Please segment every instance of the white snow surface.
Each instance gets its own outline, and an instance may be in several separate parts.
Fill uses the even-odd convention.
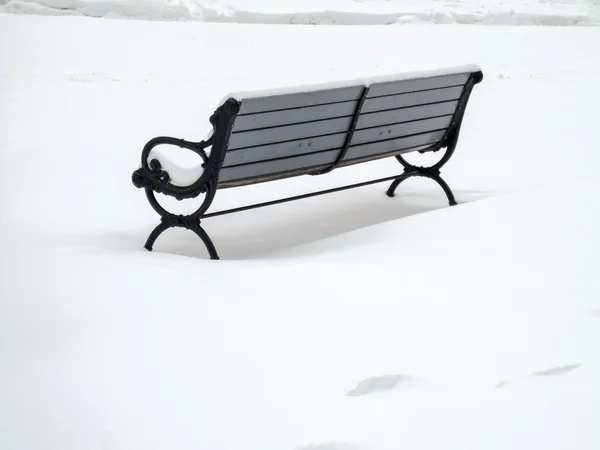
[[[126,18],[178,21],[196,20],[214,22],[256,23],[267,24],[328,24],[335,25],[429,23],[446,24],[529,25],[600,25],[600,2],[596,0],[326,0],[203,0],[0,0],[0,10],[12,13],[26,13],[56,15],[80,15],[93,17]]]
[[[148,449],[275,450],[597,450],[600,446],[600,277],[598,109],[600,102],[600,29],[593,27],[488,27],[484,26],[300,27],[132,21],[0,14],[0,426],[0,448],[14,450]],[[382,184],[203,221],[223,260],[211,261],[195,235],[182,229],[166,231],[150,254],[141,246],[159,219],[130,179],[145,141],[160,134],[200,140],[209,129],[208,117],[224,93],[403,72],[408,67],[455,66],[477,61],[486,76],[471,96],[456,154],[442,170],[460,205],[448,208],[443,192],[428,179],[404,182],[391,200]],[[400,165],[390,158],[315,177],[302,177],[219,192],[212,206],[216,210],[398,173]],[[189,211],[194,201],[167,204]]]
[[[332,89],[336,89],[355,86],[363,86],[367,87],[379,83],[385,83],[420,78],[442,76],[469,73],[481,71],[480,66],[473,64],[450,67],[438,67],[418,70],[414,69],[409,70],[408,67],[403,73],[387,74],[383,74],[375,76],[352,78],[321,83],[306,84],[259,90],[240,92],[230,92],[224,96],[218,106],[222,105],[227,99],[231,98],[241,101],[245,99],[282,95]]]

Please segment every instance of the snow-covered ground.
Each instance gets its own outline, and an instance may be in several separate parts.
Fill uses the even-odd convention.
[[[269,24],[393,24],[418,23],[512,25],[600,25],[600,2],[596,0],[329,0],[325,1],[319,0],[0,0],[0,9],[7,12],[58,15],[79,15],[95,17],[116,17],[139,18],[149,20],[198,20],[212,22],[258,23]]]
[[[0,448],[14,450],[150,449],[273,450],[597,450],[600,446],[600,260],[598,109],[600,102],[600,29],[593,27],[486,27],[482,26],[304,27],[130,21],[2,14],[0,22]],[[209,131],[208,117],[224,93],[472,63],[481,64],[486,78],[474,89],[456,154],[443,171],[460,204],[450,209],[441,190],[427,179],[404,182],[393,200],[384,195],[385,184],[203,221],[223,260],[210,262],[200,241],[186,230],[168,230],[150,254],[141,247],[158,218],[130,180],[144,142],[158,134],[200,139]],[[303,177],[217,193],[215,210],[399,172],[397,162],[387,159],[317,177]]]

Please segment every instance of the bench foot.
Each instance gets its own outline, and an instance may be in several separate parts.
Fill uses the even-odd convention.
[[[434,171],[422,170],[417,171],[406,172],[401,176],[393,181],[386,192],[387,196],[391,197],[395,197],[395,191],[400,184],[405,180],[409,178],[414,177],[420,176],[434,180],[444,191],[447,197],[450,206],[455,206],[457,203],[455,199],[454,195],[448,184],[443,180],[439,174]]]
[[[159,225],[151,232],[144,246],[148,251],[152,251],[156,239],[165,231],[170,228],[181,227],[189,230],[195,233],[203,241],[211,259],[214,260],[219,260],[219,257],[215,247],[212,241],[204,229],[200,225],[200,221],[193,216],[176,216],[174,215],[170,217],[164,217]]]
[[[437,182],[444,191],[447,197],[450,206],[454,206],[457,205],[454,195],[449,186],[439,175],[440,174],[436,174],[428,177],[430,178],[436,182]]]
[[[395,195],[395,191],[401,182],[405,180],[407,178],[398,178],[392,182],[386,193],[387,196],[393,198]]]
[[[205,245],[209,254],[211,260],[218,260],[220,259],[217,252],[215,247],[212,241],[204,229],[200,225],[198,220],[198,225],[190,229],[197,235],[198,235]]]
[[[155,242],[160,235],[169,228],[185,228],[195,233],[203,242],[212,260],[218,260],[219,256],[212,241],[200,224],[200,218],[210,203],[214,194],[208,193],[200,208],[190,215],[177,215],[170,212],[163,208],[158,202],[154,193],[151,188],[146,188],[146,194],[150,204],[153,208],[161,217],[161,221],[150,234],[144,246],[148,251],[152,251]]]
[[[443,155],[437,163],[429,167],[417,166],[410,163],[400,155],[395,156],[404,169],[404,173],[392,182],[386,193],[390,197],[394,197],[395,189],[405,180],[409,178],[419,176],[432,179],[443,189],[447,197],[450,206],[455,206],[457,203],[453,193],[448,184],[444,181],[440,175],[440,170],[448,161],[452,155],[455,149],[458,136],[458,131],[454,130],[451,134],[449,142]]]
[[[148,238],[144,246],[144,248],[148,250],[148,251],[152,251],[153,250],[153,246],[157,238],[166,230],[171,227],[165,222],[161,222],[151,233]]]

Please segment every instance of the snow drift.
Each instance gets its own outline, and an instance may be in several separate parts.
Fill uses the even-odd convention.
[[[318,0],[301,1],[297,0],[278,1],[262,0],[54,0],[0,0],[0,10],[12,13],[60,15],[77,15],[93,17],[116,17],[155,20],[180,21],[185,20],[216,22],[274,24],[368,25],[418,23],[443,24],[528,25],[594,25],[600,23],[600,6],[593,0],[550,1],[538,0],[521,1],[517,0],[467,0],[459,1],[445,0],[441,1],[433,0],[373,0],[369,1],[347,0],[331,0],[324,3]]]

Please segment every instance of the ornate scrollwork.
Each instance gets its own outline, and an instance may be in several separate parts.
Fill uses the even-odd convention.
[[[157,192],[172,196],[179,200],[196,197],[202,193],[206,193],[215,188],[218,180],[218,174],[225,153],[226,139],[229,135],[232,122],[239,109],[239,102],[233,99],[229,99],[208,119],[213,127],[213,135],[207,140],[196,143],[176,138],[163,136],[154,138],[147,142],[142,151],[141,160],[141,167],[132,174],[132,183],[139,188],[150,188]],[[172,145],[190,150],[200,156],[203,161],[202,167],[205,171],[195,182],[187,186],[178,186],[171,183],[171,178],[167,172],[161,168],[160,162],[155,159],[148,161],[152,150],[157,146],[162,144]],[[210,157],[206,155],[205,148],[212,146]]]
[[[200,224],[200,220],[196,216],[190,215],[188,216],[180,214],[178,215],[169,214],[161,218],[161,221],[166,223],[170,227],[174,227],[185,228],[190,229]]]
[[[212,242],[200,224],[200,219],[209,207],[215,195],[218,182],[218,176],[223,160],[232,125],[240,106],[239,102],[234,99],[229,99],[211,115],[209,120],[213,127],[213,134],[208,140],[197,143],[171,137],[157,137],[147,142],[142,151],[141,160],[141,167],[133,172],[132,179],[134,186],[144,189],[149,202],[152,207],[161,217],[161,222],[151,233],[145,245],[146,249],[151,250],[156,239],[167,229],[177,227],[189,229],[199,236],[205,244],[210,255],[211,259],[218,259],[218,255]],[[178,186],[171,183],[171,177],[158,160],[154,158],[149,161],[151,151],[157,146],[162,144],[173,145],[193,151],[202,158],[203,173],[196,181],[187,186]],[[155,193],[161,193],[180,200],[193,198],[205,193],[202,203],[196,211],[188,215],[177,215],[170,212],[160,205],[156,198]],[[210,145],[212,148],[209,157],[204,151]]]
[[[162,192],[168,189],[167,187],[170,182],[170,176],[162,167],[161,163],[156,159],[152,159],[148,165],[148,168],[140,168],[133,173],[132,178],[132,182],[136,187],[141,188],[151,187],[157,192]]]
[[[195,197],[201,193],[206,192],[206,189],[201,181],[206,181],[207,177],[203,174],[196,182],[189,186],[176,186],[171,183],[171,177],[167,171],[163,169],[160,161],[154,158],[148,161],[152,149],[161,144],[175,145],[181,148],[185,148],[191,150],[202,157],[203,161],[202,168],[207,169],[207,164],[212,170],[212,165],[208,163],[209,159],[205,154],[204,149],[212,144],[212,140],[195,143],[179,139],[168,137],[157,137],[148,142],[145,146],[142,152],[142,156],[141,167],[132,173],[132,181],[135,186],[139,188],[150,188],[157,192],[173,196],[179,200]]]

